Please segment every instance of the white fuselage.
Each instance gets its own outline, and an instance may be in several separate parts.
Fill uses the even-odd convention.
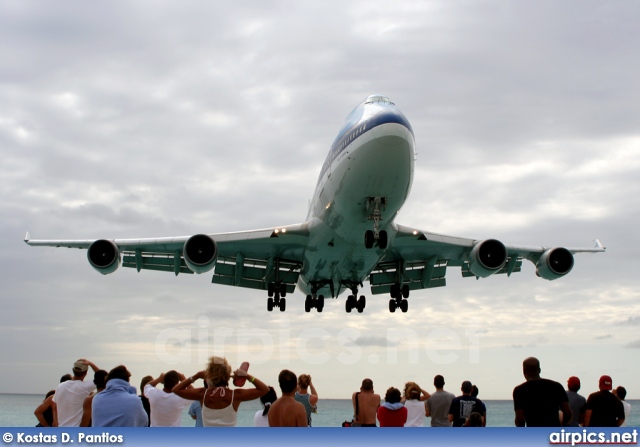
[[[395,234],[393,220],[408,196],[413,178],[415,154],[414,136],[407,120],[386,98],[374,97],[385,101],[370,102],[371,96],[350,114],[345,125],[334,142],[317,184],[309,211],[310,235],[309,248],[305,251],[303,268],[297,285],[304,294],[335,296],[349,288],[349,284],[361,284],[384,255],[386,251],[376,246],[367,250],[364,243],[364,232],[375,228],[369,198],[383,198],[385,204],[380,209],[379,231],[387,231],[389,244],[387,250],[392,245]]]

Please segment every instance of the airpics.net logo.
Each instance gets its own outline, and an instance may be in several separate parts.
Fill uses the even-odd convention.
[[[255,328],[233,328],[214,325],[207,316],[199,316],[193,328],[169,328],[159,332],[155,341],[155,351],[159,360],[170,365],[193,362],[206,363],[212,352],[240,362],[250,357],[253,364],[266,364],[276,358],[282,364],[286,364],[293,358],[311,365],[320,365],[336,360],[343,365],[351,365],[364,361],[372,365],[384,363],[388,365],[403,363],[418,364],[425,355],[433,364],[446,365],[462,360],[477,365],[480,361],[480,340],[485,331],[478,322],[472,321],[462,330],[440,327],[427,330],[423,328],[419,330],[403,327],[385,329],[373,336],[366,336],[359,329],[347,327],[333,332],[322,327],[292,328],[290,319],[282,317],[277,328],[270,330]]]
[[[549,437],[549,445],[569,445],[573,446],[580,445],[637,445],[638,441],[638,437],[637,430],[626,432],[608,432],[589,431],[584,428],[581,432],[573,431],[565,431],[564,429],[559,432],[551,433]]]

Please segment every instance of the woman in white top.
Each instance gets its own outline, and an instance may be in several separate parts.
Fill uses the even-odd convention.
[[[181,382],[173,388],[173,392],[183,398],[202,402],[202,418],[204,427],[219,426],[235,426],[237,422],[237,411],[241,402],[259,398],[268,392],[269,388],[261,381],[243,370],[237,369],[232,376],[231,367],[225,358],[214,356],[210,358],[206,369],[197,373]],[[245,378],[254,385],[256,389],[229,389],[229,380],[233,377],[241,377]],[[208,388],[186,388],[199,378],[206,380]]]
[[[277,400],[277,396],[274,388],[269,386],[269,391],[265,395],[260,398],[261,404],[262,402],[263,410],[256,411],[254,418],[254,427],[269,427],[268,418],[268,413],[271,405]]]
[[[408,412],[407,415],[407,420],[404,426],[407,427],[424,427],[424,420],[426,411],[424,402],[431,396],[427,391],[421,389],[417,383],[413,382],[408,382],[405,384],[404,395],[404,405]]]

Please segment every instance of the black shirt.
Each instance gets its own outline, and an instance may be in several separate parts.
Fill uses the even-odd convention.
[[[530,380],[516,387],[513,392],[514,410],[524,410],[526,426],[533,427],[556,427],[561,426],[559,414],[562,402],[568,402],[568,398],[564,389],[560,384],[554,381],[546,379]]]
[[[452,402],[448,413],[453,416],[453,420],[452,427],[462,427],[472,412],[477,412],[483,415],[487,412],[483,408],[484,406],[480,400],[474,397],[467,395],[463,395],[455,398]]]
[[[615,396],[608,391],[600,391],[591,394],[588,398],[586,408],[588,410],[592,410],[589,426],[602,427],[617,427],[619,419],[625,419],[624,407],[619,398]]]

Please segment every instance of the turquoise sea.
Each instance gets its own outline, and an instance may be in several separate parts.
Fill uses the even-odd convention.
[[[32,412],[42,401],[45,396],[29,394],[0,394],[0,426],[7,427],[34,427],[38,422]],[[313,426],[318,427],[339,427],[343,421],[352,419],[352,412],[351,400],[335,399],[324,399],[319,402],[318,413],[313,415]],[[513,427],[514,414],[511,400],[485,400],[485,404],[487,408],[487,426],[494,427]],[[262,408],[258,400],[242,403],[239,409],[238,418],[238,426],[249,427],[253,426],[253,419],[256,412]],[[640,426],[640,400],[628,400],[632,407],[630,419],[626,426],[636,427]],[[183,427],[189,427],[195,424],[185,410],[183,417]],[[429,419],[425,417],[425,425],[429,426]]]

